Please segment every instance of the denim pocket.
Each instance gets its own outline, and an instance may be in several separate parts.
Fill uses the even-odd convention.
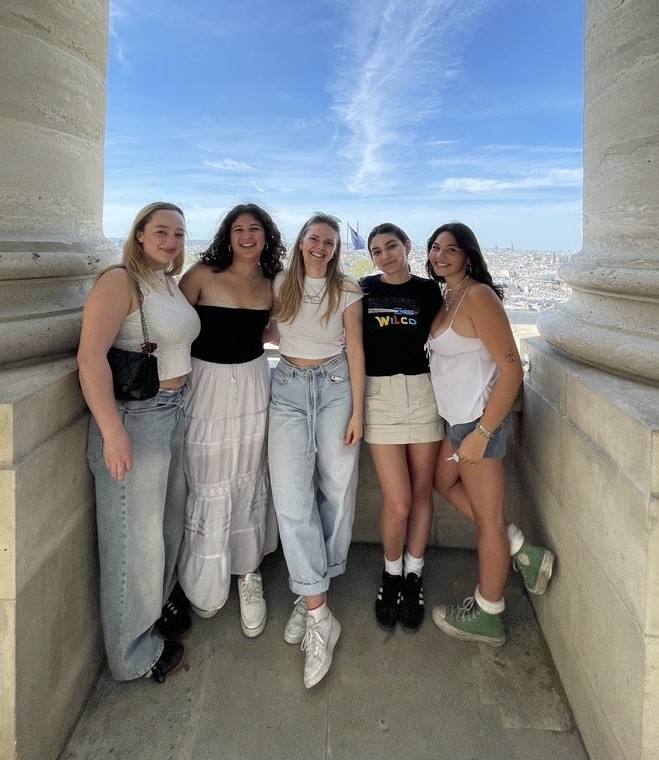
[[[291,374],[287,371],[277,365],[273,374],[273,381],[280,385],[285,385],[290,380]]]

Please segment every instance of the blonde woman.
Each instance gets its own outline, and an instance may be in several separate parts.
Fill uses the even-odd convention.
[[[123,249],[123,266],[109,269],[98,278],[85,304],[78,358],[82,390],[91,412],[87,457],[95,478],[101,582],[101,617],[110,673],[117,681],[152,676],[159,683],[181,666],[184,646],[174,639],[186,631],[160,615],[175,585],[175,565],[182,537],[186,487],[183,466],[183,403],[190,364],[190,345],[199,332],[199,319],[173,280],[184,264],[185,221],[181,209],[170,203],[152,203],[139,211]],[[140,303],[158,362],[160,389],[151,399],[123,401],[114,398],[112,375],[106,356],[111,346],[139,353],[143,342]]]
[[[276,315],[280,338],[281,359],[274,373],[271,393],[268,448],[271,483],[280,536],[289,572],[289,587],[298,596],[283,635],[287,643],[301,643],[306,653],[303,682],[308,689],[318,683],[328,672],[341,627],[327,607],[326,596],[331,579],[345,571],[355,507],[359,445],[362,434],[364,367],[362,332],[361,290],[355,281],[340,272],[340,227],[336,218],[318,212],[304,224],[293,246],[288,269],[275,278]]]

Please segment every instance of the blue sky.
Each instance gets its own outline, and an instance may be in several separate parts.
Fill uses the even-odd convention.
[[[258,202],[272,213],[289,243],[304,220],[316,209],[332,213],[366,234],[374,224],[393,220],[420,244],[437,225],[455,218],[472,226],[483,245],[577,250],[581,244],[582,186],[583,6],[579,0],[328,0],[243,0],[239,2],[192,0],[111,0],[104,225],[108,237],[124,236],[137,209],[151,200],[168,199],[183,206],[191,238],[210,238],[225,210],[242,201]]]

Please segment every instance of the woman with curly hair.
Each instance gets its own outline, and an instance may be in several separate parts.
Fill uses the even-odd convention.
[[[265,449],[269,395],[269,367],[264,348],[264,332],[268,324],[273,300],[272,280],[281,269],[285,250],[281,235],[270,215],[256,204],[238,204],[225,215],[211,244],[182,278],[179,286],[200,317],[202,331],[192,346],[191,390],[185,405],[186,434],[185,465],[189,491],[186,507],[185,533],[179,561],[179,581],[194,610],[200,617],[211,617],[226,603],[232,574],[238,576],[241,628],[247,637],[257,637],[265,627],[267,613],[259,567],[264,555],[275,550],[277,543],[277,525],[270,499],[266,453]]]
[[[290,644],[301,643],[305,652],[304,683],[308,689],[319,682],[328,672],[341,627],[327,607],[326,596],[332,578],[344,573],[355,509],[359,444],[362,434],[364,367],[362,332],[361,290],[356,282],[342,273],[340,263],[340,227],[337,218],[317,212],[304,224],[291,250],[289,268],[275,279],[276,317],[279,331],[281,359],[273,375],[270,409],[268,448],[273,498],[289,574],[289,587],[298,597],[284,631],[284,639]]]

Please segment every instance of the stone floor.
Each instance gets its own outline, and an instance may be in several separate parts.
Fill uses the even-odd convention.
[[[307,691],[302,684],[303,655],[299,647],[286,644],[281,635],[294,598],[287,588],[285,563],[279,552],[265,559],[262,569],[270,614],[266,631],[254,640],[241,635],[235,584],[226,606],[213,620],[194,619],[194,630],[187,642],[186,667],[161,685],[146,681],[118,684],[103,672],[60,760],[324,760],[588,760],[531,607],[517,576],[511,576],[506,593],[508,643],[500,651],[451,639],[437,629],[428,616],[434,603],[459,600],[474,590],[475,562],[473,552],[429,549],[424,576],[428,618],[415,635],[400,630],[388,635],[376,625],[372,608],[381,570],[381,552],[378,546],[353,545],[346,574],[333,582],[328,603],[343,627],[331,671],[319,685]]]

